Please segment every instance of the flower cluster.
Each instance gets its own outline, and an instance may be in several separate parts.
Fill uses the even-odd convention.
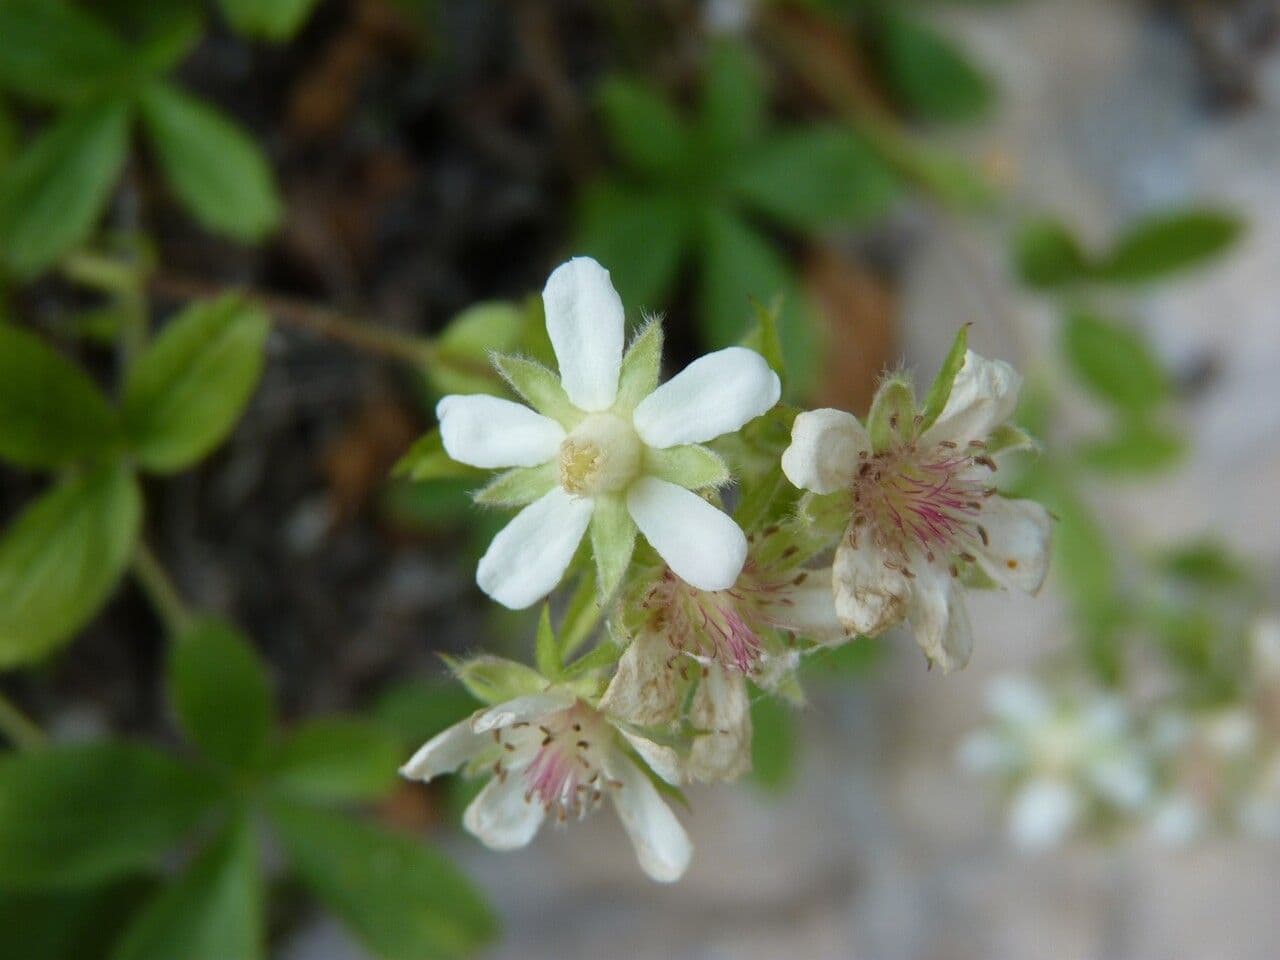
[[[1215,829],[1280,840],[1280,622],[1266,618],[1253,625],[1247,670],[1252,681],[1236,697],[1200,706],[1166,695],[1147,703],[1126,701],[1119,693],[1074,689],[1053,689],[1027,678],[1001,678],[990,687],[988,699],[989,724],[966,738],[958,753],[963,767],[999,783],[1006,793],[1008,831],[1015,844],[1030,851],[1056,846],[1072,835],[1106,837],[1128,828],[1165,844],[1184,844]]]
[[[497,657],[480,657],[455,665],[460,680],[489,706],[432,739],[402,768],[404,776],[425,781],[455,770],[490,778],[463,817],[467,829],[495,850],[524,846],[548,817],[567,823],[610,801],[627,829],[642,868],[659,882],[679,879],[692,856],[690,841],[665,801],[687,782],[732,780],[751,768],[751,696],[773,693],[800,700],[797,668],[804,654],[909,623],[929,661],[948,671],[966,663],[974,640],[962,598],[963,587],[1011,587],[1034,593],[1045,578],[1052,521],[1042,506],[1001,497],[993,478],[1003,456],[1032,442],[1010,424],[1020,380],[1010,366],[967,351],[964,330],[921,406],[902,374],[884,379],[865,424],[838,409],[801,412],[782,403],[780,374],[763,354],[776,334],[766,313],[748,343],[705,355],[660,385],[662,330],[656,319],[645,323],[624,350],[625,312],[603,266],[581,257],[554,270],[543,292],[546,327],[559,375],[530,358],[496,355],[493,363],[523,404],[489,395],[445,396],[437,406],[440,446],[455,462],[504,471],[474,495],[480,504],[520,508],[481,558],[475,579],[486,594],[508,608],[530,608],[567,581],[578,584],[555,632],[546,606],[536,642],[537,670]],[[574,660],[573,654],[593,636],[595,646]]]

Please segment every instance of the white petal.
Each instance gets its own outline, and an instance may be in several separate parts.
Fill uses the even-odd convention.
[[[679,673],[673,661],[671,646],[664,636],[641,631],[628,646],[620,658],[615,672],[600,702],[600,709],[611,716],[642,727],[654,727],[674,722],[680,705],[680,693],[677,687]]]
[[[792,485],[821,494],[832,493],[848,485],[857,469],[859,453],[870,450],[870,440],[861,423],[851,414],[840,410],[826,408],[799,413],[793,424],[791,442],[781,457],[782,470]]]
[[[1009,500],[997,495],[986,500],[981,513],[981,521],[989,541],[976,549],[980,566],[996,583],[1034,595],[1043,584],[1049,567],[1053,520],[1047,509],[1040,504],[1029,500]]]
[[[554,458],[566,434],[559,424],[518,403],[486,395],[450,395],[442,398],[436,407],[444,449],[454,461],[482,468],[537,466]]]
[[[518,722],[532,722],[554,713],[567,709],[575,703],[576,697],[564,690],[549,690],[543,692],[521,696],[478,712],[470,722],[473,732],[480,734]]]
[[[422,746],[400,769],[401,776],[426,782],[439,775],[453,771],[491,744],[491,738],[480,736],[473,731],[471,719],[468,718],[445,729]]]
[[[1077,790],[1059,780],[1034,780],[1022,788],[1012,799],[1009,815],[1009,828],[1013,841],[1024,850],[1040,851],[1060,843],[1074,824],[1080,812],[1081,803]]]
[[[562,385],[573,404],[583,411],[594,412],[606,410],[614,403],[623,351],[625,315],[623,305],[610,280],[608,271],[593,259],[579,256],[559,266],[549,277],[543,292],[547,331],[557,358]]]
[[[1039,685],[1025,678],[1013,676],[1003,676],[995,679],[988,687],[986,694],[987,709],[996,718],[1016,726],[1028,726],[1047,722],[1053,713],[1053,705]]]
[[[701,590],[714,591],[728,589],[737,581],[746,559],[747,541],[741,530],[729,516],[697,495],[674,484],[651,477],[641,477],[630,486],[627,495],[627,506],[640,531],[675,573],[689,584]]]
[[[989,730],[982,730],[968,736],[962,743],[957,752],[957,761],[964,770],[979,774],[1008,773],[1013,771],[1019,752],[1004,738]]]
[[[1087,771],[1090,780],[1101,795],[1124,809],[1136,810],[1145,805],[1151,797],[1152,785],[1149,767],[1135,751],[1126,751],[1094,761],[1089,765]]]
[[[684,779],[679,756],[674,748],[662,745],[640,735],[624,730],[619,730],[623,737],[636,751],[655,773],[668,783],[675,785],[680,784]]]
[[[1015,410],[1022,378],[1010,365],[1002,361],[984,358],[969,350],[957,375],[947,402],[937,421],[924,433],[921,442],[926,446],[944,439],[964,443],[969,440],[985,438],[997,426],[1008,420]]]
[[[688,762],[689,776],[702,781],[734,780],[751,769],[752,724],[745,680],[740,673],[728,671],[717,666],[710,666],[707,670],[695,694],[690,713],[690,721],[694,727],[708,732],[697,735],[693,741]]]
[[[644,773],[629,759],[618,751],[606,758],[605,773],[622,785],[611,792],[617,813],[630,838],[641,868],[655,881],[667,883],[676,881],[685,873],[692,855],[692,846],[684,829]]]
[[[836,614],[849,633],[876,636],[902,620],[906,614],[912,586],[900,570],[885,566],[883,555],[866,541],[855,547],[846,536],[836,551],[832,571]]]
[[[825,644],[836,644],[851,638],[837,614],[833,586],[832,567],[806,571],[802,583],[783,589],[778,602],[769,603],[767,613],[769,621],[779,628]]]
[[[591,499],[572,497],[559,486],[520,511],[497,535],[478,564],[476,581],[486,594],[511,609],[526,609],[545,596],[559,583],[590,522],[593,506]]]
[[[967,664],[972,651],[973,636],[961,592],[953,583],[947,570],[926,562],[913,564],[912,570],[916,573],[908,614],[918,644],[932,664],[937,664],[945,673],[962,668]]]
[[[634,411],[633,424],[639,436],[649,447],[664,448],[682,444],[704,442],[737,430],[749,421],[771,409],[779,400],[781,389],[780,380],[760,354],[742,347],[730,347],[699,358],[640,402]]]
[[[493,777],[466,809],[463,819],[464,827],[491,849],[503,851],[525,847],[536,834],[545,816],[545,811],[541,803],[525,800],[526,786],[523,778],[514,774],[503,778]]]

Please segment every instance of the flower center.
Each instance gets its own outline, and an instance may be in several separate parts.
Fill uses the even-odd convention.
[[[786,579],[766,576],[754,561],[749,559],[739,579],[729,590],[709,592],[694,588],[667,569],[648,591],[643,602],[653,613],[652,627],[667,639],[674,651],[717,662],[722,666],[752,676],[760,671],[765,654],[761,633],[772,625],[785,630],[785,626],[775,621],[776,604],[788,604],[787,590],[803,581],[805,574],[787,574]]]
[[[575,496],[591,496],[623,490],[639,473],[641,458],[641,443],[633,428],[621,418],[608,413],[588,415],[561,443],[559,455],[559,482],[566,491]]]
[[[518,723],[500,731],[497,738],[507,755],[499,759],[495,775],[506,776],[509,761],[532,758],[523,768],[526,802],[540,802],[549,813],[554,809],[560,821],[582,817],[601,802],[604,788],[615,785],[604,776],[603,761],[612,732],[598,712],[580,702],[569,708],[545,717],[538,723]]]
[[[921,555],[929,562],[942,558],[954,567],[956,560],[973,562],[972,548],[990,542],[981,518],[987,499],[997,492],[989,483],[989,473],[997,468],[980,441],[971,441],[963,451],[952,441],[944,441],[924,451],[913,442],[878,454],[863,454],[853,481],[854,510],[850,536],[855,540],[865,532],[876,546],[890,557],[885,564],[897,566],[911,577],[910,562]]]

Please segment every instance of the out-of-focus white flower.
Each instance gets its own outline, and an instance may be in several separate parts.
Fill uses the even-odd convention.
[[[626,744],[646,755],[661,756],[662,748],[631,733],[620,733],[609,717],[568,691],[553,688],[483,709],[430,739],[400,770],[403,776],[425,782],[464,766],[493,775],[466,810],[463,821],[465,828],[493,850],[512,850],[529,844],[548,814],[562,822],[583,817],[609,797],[629,835],[642,869],[655,881],[672,882],[681,878],[693,852],[687,835],[651,781],[627,751]]]
[[[1095,692],[1079,696],[1056,695],[1027,678],[999,678],[987,691],[991,724],[971,735],[961,746],[958,759],[968,770],[1000,780],[1011,792],[1008,820],[1011,839],[1023,849],[1039,850],[1058,844],[1089,817],[1132,814],[1149,803],[1153,789],[1153,772],[1124,704],[1118,698]]]
[[[1016,406],[1021,377],[1006,363],[982,358],[969,350],[955,376],[946,404],[930,425],[916,411],[908,383],[894,379],[882,385],[867,428],[849,413],[829,408],[801,413],[794,422],[791,445],[783,454],[782,467],[792,484],[819,495],[849,492],[852,516],[834,559],[834,588],[838,613],[849,631],[873,636],[906,619],[926,656],[945,671],[966,665],[972,649],[972,634],[958,582],[976,568],[997,585],[1037,593],[1047,573],[1052,522],[1048,511],[1036,502],[1005,499],[991,484],[997,453],[1029,444],[1025,435],[1005,425]]]
[[[589,258],[574,258],[553,271],[543,292],[547,329],[559,364],[559,379],[535,363],[517,358],[496,358],[500,370],[533,408],[485,395],[447,395],[436,406],[444,449],[456,461],[483,468],[515,467],[479,495],[490,502],[524,507],[496,537],[478,565],[477,582],[488,595],[511,609],[529,607],[556,587],[589,527],[598,563],[603,549],[616,554],[601,572],[611,576],[625,568],[637,527],[679,577],[705,590],[728,589],[739,576],[748,549],[743,533],[729,517],[691,490],[726,482],[729,476],[720,459],[699,444],[736,430],[777,404],[781,381],[757,352],[735,346],[700,357],[667,383],[657,387],[662,332],[655,322],[642,331],[624,358],[624,308],[604,268]]]

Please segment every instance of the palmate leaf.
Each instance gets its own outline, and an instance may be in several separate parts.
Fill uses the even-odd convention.
[[[318,0],[219,0],[223,12],[234,29],[241,34],[279,42],[291,37],[301,29]]]
[[[17,665],[43,657],[74,634],[105,602],[132,556],[141,520],[141,497],[135,478],[124,466],[108,465],[58,486],[28,507],[11,525],[0,540],[0,654],[0,667]]]
[[[65,113],[5,169],[0,181],[0,258],[11,271],[25,278],[41,271],[88,237],[109,199],[125,160],[130,109],[127,101],[114,99],[86,104]]]
[[[54,468],[99,456],[120,442],[119,418],[96,386],[80,369],[31,334],[13,326],[0,324],[0,458],[23,466]]]
[[[123,402],[126,430],[138,460],[147,468],[159,472],[175,472],[201,459],[224,439],[239,418],[259,380],[264,363],[269,321],[265,312],[232,294],[219,299],[190,305],[171,321],[131,368],[125,385]]]
[[[224,831],[177,880],[164,886],[132,921],[111,956],[111,960],[229,960],[258,960],[266,955],[261,871],[256,840],[248,817],[242,816],[234,818]]]
[[[699,125],[696,133],[701,147],[716,158],[727,158],[756,141],[764,131],[766,120],[766,93],[760,67],[746,46],[737,42],[722,40],[715,45],[707,59],[706,73],[701,92]]]
[[[602,119],[609,138],[621,159],[638,173],[661,176],[676,173],[689,157],[689,133],[684,121],[659,92],[644,83],[615,76],[601,84],[599,99]]]
[[[74,103],[97,97],[110,82],[121,77],[130,67],[130,51],[105,25],[81,6],[59,0],[4,0],[0,9],[0,85],[25,97],[45,102]]]
[[[150,866],[195,824],[219,797],[217,787],[204,776],[151,748],[117,742],[54,747],[0,757],[0,886],[18,890],[55,889],[87,885],[127,875]]]
[[[1118,323],[1085,312],[1077,312],[1068,317],[1063,332],[1063,350],[1077,378],[1098,397],[1124,410],[1138,414],[1156,407],[1168,397],[1169,388],[1166,374],[1146,342],[1137,332]]]
[[[168,670],[169,695],[185,734],[209,757],[232,768],[252,769],[264,756],[274,718],[274,705],[266,668],[247,640],[231,626],[208,617],[195,622],[174,639]]]
[[[205,227],[244,242],[256,242],[273,230],[281,218],[281,205],[270,166],[259,148],[240,127],[208,104],[191,97],[164,81],[154,81],[144,89],[139,102],[146,131],[167,181],[184,204]]]
[[[586,187],[579,200],[576,249],[608,266],[613,283],[622,299],[632,310],[658,312],[664,308],[676,279],[681,260],[692,238],[689,205],[675,192],[664,187],[638,187],[610,181],[599,181]]]
[[[968,120],[980,115],[988,109],[994,99],[994,91],[990,82],[969,60],[957,45],[925,23],[886,7],[878,12],[874,20],[875,53],[884,75],[896,97],[914,114],[926,120]]]
[[[291,865],[302,883],[348,927],[374,955],[389,960],[431,960],[470,956],[494,936],[497,923],[479,893],[446,858],[416,838],[396,834],[344,817],[300,805],[277,802],[271,805],[272,820]]]
[[[376,799],[386,794],[395,784],[395,773],[402,760],[400,744],[393,732],[376,722],[356,717],[332,716],[307,721],[290,732],[279,745],[268,765],[267,776],[272,790],[282,795],[315,803],[346,803]]]

